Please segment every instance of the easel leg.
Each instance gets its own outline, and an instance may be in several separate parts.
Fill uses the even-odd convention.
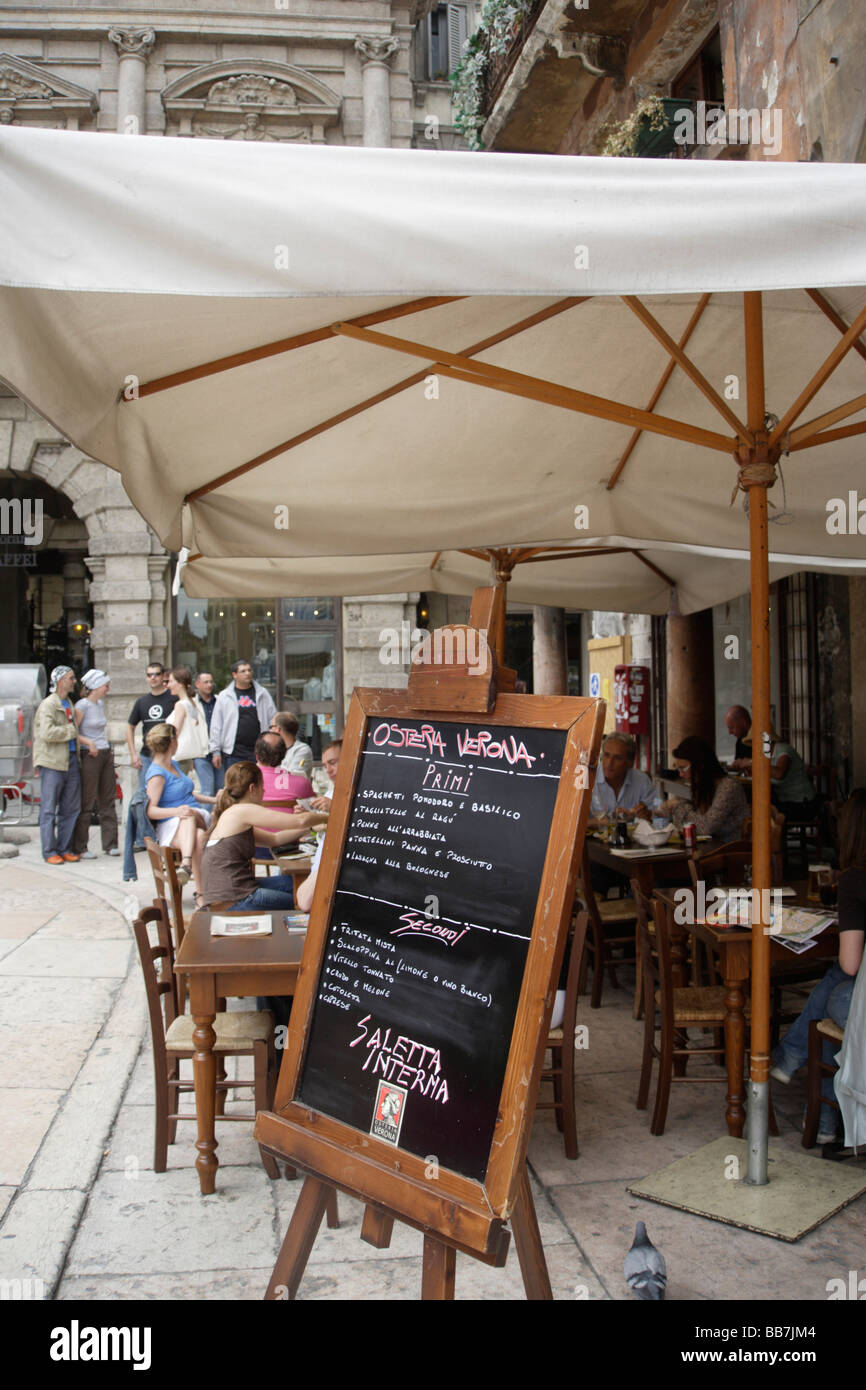
[[[529,1300],[552,1300],[553,1296],[527,1171],[524,1167],[520,1189],[511,1217],[511,1225],[527,1298]]]
[[[339,1229],[339,1221],[337,1191],[331,1187],[328,1192],[326,1207],[326,1218],[328,1229]]]
[[[336,1195],[333,1188],[316,1178],[306,1177],[302,1189],[273,1271],[265,1297],[272,1300],[283,1298],[294,1299],[301,1280],[320,1225],[331,1197]]]
[[[361,1233],[361,1239],[378,1249],[389,1249],[395,1219],[387,1213],[367,1204],[365,1210]]]
[[[430,1234],[425,1234],[423,1249],[422,1300],[453,1300],[454,1296],[456,1261],[456,1251]]]

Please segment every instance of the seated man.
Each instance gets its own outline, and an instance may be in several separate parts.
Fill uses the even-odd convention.
[[[725,725],[728,732],[736,741],[734,756],[729,765],[732,769],[739,770],[750,768],[751,751],[750,742],[747,738],[751,729],[751,717],[748,709],[740,705],[735,705],[728,710],[725,716]]]
[[[603,739],[601,765],[597,772],[591,803],[591,817],[596,823],[601,817],[614,818],[617,812],[629,816],[634,815],[649,820],[663,799],[647,774],[634,768],[636,749],[634,740],[630,734],[612,732]]]
[[[299,722],[294,714],[283,712],[274,714],[269,731],[279,735],[284,746],[283,752],[282,766],[287,773],[297,773],[309,778],[312,772],[313,756],[311,747],[298,738]]]
[[[264,785],[263,803],[295,801],[299,798],[312,798],[313,788],[307,776],[286,772],[283,766],[285,747],[279,735],[269,731],[259,737],[255,745],[255,759],[262,773]],[[288,810],[292,807],[279,807]]]
[[[329,780],[327,790],[323,796],[315,798],[311,804],[313,810],[330,812],[342,744],[342,739],[331,741],[322,756],[322,766]]]

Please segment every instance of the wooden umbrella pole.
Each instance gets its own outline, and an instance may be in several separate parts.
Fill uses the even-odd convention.
[[[748,425],[755,443],[747,450],[740,450],[740,484],[748,490],[750,530],[752,677],[752,869],[753,903],[751,1006],[751,1056],[747,1124],[748,1167],[747,1182],[764,1186],[768,1181],[768,1160],[770,949],[768,911],[771,870],[770,814],[770,762],[767,744],[770,727],[769,577],[768,560],[767,489],[775,479],[775,453],[769,449],[764,421],[765,411],[762,314],[760,293],[744,294],[748,403]]]

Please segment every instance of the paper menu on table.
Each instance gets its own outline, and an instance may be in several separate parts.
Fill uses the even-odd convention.
[[[247,916],[230,916],[216,915],[212,916],[210,924],[210,936],[215,937],[259,937],[272,935],[272,922],[269,914],[260,914]]]

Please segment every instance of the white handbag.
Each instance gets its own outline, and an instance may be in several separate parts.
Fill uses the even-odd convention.
[[[202,712],[190,700],[182,700],[170,713],[166,722],[177,727],[176,710],[181,704],[185,710],[185,717],[178,738],[178,747],[174,758],[181,760],[193,759],[206,757],[209,750],[209,743],[206,720]]]

